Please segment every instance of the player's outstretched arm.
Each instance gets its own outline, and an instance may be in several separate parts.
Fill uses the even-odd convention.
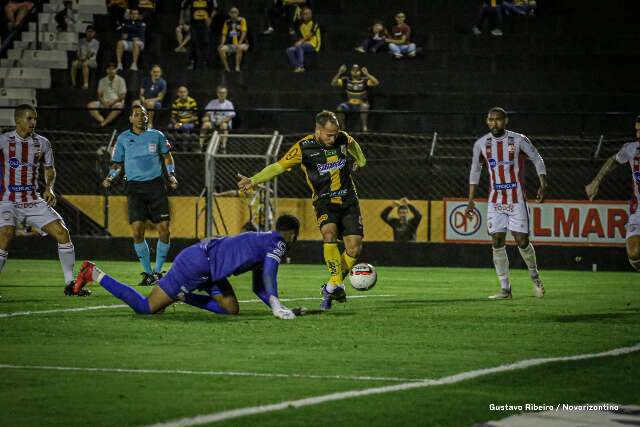
[[[296,142],[280,160],[266,167],[250,178],[240,174],[238,174],[239,179],[238,186],[240,191],[245,192],[252,190],[256,185],[270,180],[276,176],[297,165],[302,162],[302,156],[300,144]]]
[[[601,168],[596,176],[589,184],[585,186],[586,193],[589,200],[593,200],[598,193],[600,185],[602,181],[609,173],[615,169],[616,165],[616,156],[611,156],[605,163]]]
[[[290,320],[295,319],[295,314],[286,307],[281,304],[278,297],[277,280],[277,276],[279,261],[274,259],[275,255],[269,253],[265,259],[262,269],[253,271],[253,291],[267,306],[271,308],[273,315],[278,318],[284,320]]]
[[[51,167],[45,167],[45,189],[43,193],[43,197],[46,203],[51,207],[55,206],[57,201],[53,189],[56,177],[56,173],[55,169],[52,165]]]

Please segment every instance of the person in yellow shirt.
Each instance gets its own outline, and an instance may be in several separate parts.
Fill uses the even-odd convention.
[[[249,47],[246,39],[247,35],[247,23],[245,18],[239,16],[239,11],[237,7],[232,7],[229,11],[229,19],[226,20],[223,26],[220,44],[218,48],[218,52],[225,69],[227,72],[231,72],[228,62],[227,56],[235,53],[236,57],[235,62],[235,71],[239,72],[244,52],[248,51]]]
[[[286,51],[290,64],[294,67],[294,72],[304,72],[304,56],[306,53],[319,52],[321,45],[321,32],[317,22],[313,21],[312,10],[306,6],[302,11],[302,19],[298,26],[298,30],[299,38],[293,46],[289,47]]]
[[[177,91],[177,96],[172,105],[171,119],[170,128],[177,129],[190,130],[197,126],[199,121],[197,110],[197,102],[190,96],[186,86],[180,86]]]

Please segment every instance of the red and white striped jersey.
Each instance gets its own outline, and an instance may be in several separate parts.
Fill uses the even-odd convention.
[[[506,130],[503,136],[496,138],[490,133],[478,139],[474,144],[473,155],[469,184],[479,184],[482,167],[481,156],[485,159],[489,171],[490,181],[489,202],[503,204],[526,202],[526,192],[524,188],[525,155],[534,163],[538,175],[547,174],[543,159],[527,137],[521,134]]]
[[[41,162],[47,167],[53,167],[54,162],[52,149],[49,140],[35,133],[28,137],[23,139],[14,130],[0,135],[0,164],[2,168],[0,176],[0,201],[23,202],[32,202],[38,200],[39,196],[37,191],[39,167]]]
[[[638,208],[638,205],[640,201],[640,142],[635,142],[625,143],[615,157],[616,161],[621,164],[627,163],[631,166],[633,193],[630,202],[630,212],[631,214],[635,213]]]

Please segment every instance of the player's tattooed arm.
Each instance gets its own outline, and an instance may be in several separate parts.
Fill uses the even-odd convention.
[[[593,200],[598,193],[600,185],[602,181],[610,172],[614,170],[617,164],[616,159],[616,155],[610,157],[601,168],[596,176],[589,184],[585,186],[585,190],[589,200]]]
[[[114,180],[120,175],[122,167],[122,164],[113,162],[110,166],[110,169],[107,175],[102,182],[103,187],[108,188],[109,188]]]
[[[54,185],[56,177],[56,173],[55,169],[52,165],[51,167],[45,167],[45,189],[43,193],[43,197],[47,204],[52,207],[56,205],[56,197],[53,190]]]

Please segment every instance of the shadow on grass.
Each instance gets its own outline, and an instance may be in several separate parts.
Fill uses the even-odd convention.
[[[581,314],[567,315],[553,316],[551,317],[553,321],[561,323],[588,322],[599,322],[605,320],[626,319],[635,317],[640,319],[640,309],[626,309],[625,312],[597,313]]]

